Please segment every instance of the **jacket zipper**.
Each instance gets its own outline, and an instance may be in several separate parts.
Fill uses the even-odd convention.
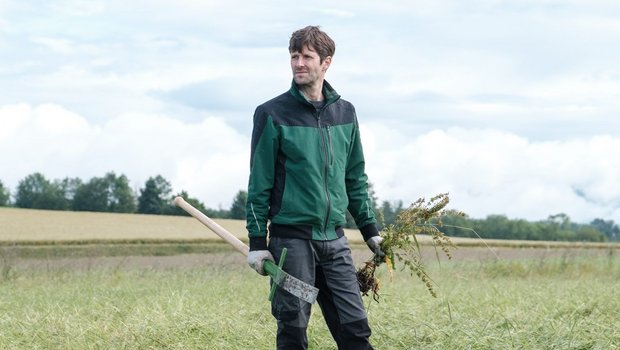
[[[327,158],[330,158],[331,146],[331,137],[329,137],[329,126],[326,127],[328,134],[330,144],[329,149],[326,145],[325,138],[323,131],[323,127],[321,121],[320,115],[320,111],[317,111],[317,118],[319,131],[321,135],[321,139],[322,147],[324,154],[325,158],[324,163],[324,180],[323,182],[324,186],[324,190],[326,197],[327,205],[325,217],[323,225],[323,233],[326,240],[327,238],[327,233],[326,233],[329,217],[331,206],[331,201],[328,189],[328,180],[329,168],[330,160]]]
[[[326,128],[327,128],[327,132],[329,149],[329,162],[330,166],[333,166],[334,164],[334,155],[332,143],[331,130],[329,125],[327,125]]]

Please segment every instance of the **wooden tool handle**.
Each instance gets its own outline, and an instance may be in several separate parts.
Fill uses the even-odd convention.
[[[216,234],[230,244],[241,253],[246,256],[249,254],[249,247],[228,231],[194,207],[188,203],[181,197],[177,196],[174,200],[174,204],[182,209],[198,220]]]

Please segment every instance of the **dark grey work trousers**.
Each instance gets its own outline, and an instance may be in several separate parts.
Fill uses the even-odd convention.
[[[320,289],[317,300],[332,336],[336,342],[339,350],[350,349],[358,350],[373,349],[368,340],[371,334],[359,289],[355,269],[346,237],[330,241],[318,241],[290,238],[272,237],[269,242],[269,249],[276,260],[279,259],[282,249],[286,247],[287,251],[283,270],[295,277]],[[311,304],[301,300],[278,287],[272,302],[272,314],[276,318],[278,327],[277,336],[277,349],[307,349],[308,343],[306,331],[311,313]]]

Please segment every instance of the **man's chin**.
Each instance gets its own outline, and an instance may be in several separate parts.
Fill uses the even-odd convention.
[[[297,85],[301,86],[308,85],[309,83],[308,79],[299,77],[294,77],[294,80]]]

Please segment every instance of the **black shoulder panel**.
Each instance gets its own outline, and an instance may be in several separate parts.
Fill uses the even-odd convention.
[[[305,103],[296,99],[290,92],[286,92],[258,106],[257,110],[266,116],[271,116],[273,121],[277,125],[290,126],[317,127],[317,112],[314,106],[309,103]],[[339,98],[338,100],[325,106],[320,115],[323,122],[327,125],[338,125],[354,123],[356,118],[354,106],[349,102]]]
[[[322,112],[322,116],[324,116],[326,123],[333,126],[336,125],[350,124],[355,122],[356,116],[354,106],[349,102],[342,99],[337,100],[337,101],[326,106],[324,111]]]

